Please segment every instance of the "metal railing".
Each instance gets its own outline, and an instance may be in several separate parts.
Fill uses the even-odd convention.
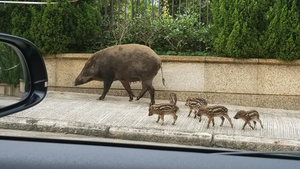
[[[114,23],[116,18],[119,25],[121,19],[124,19],[125,21],[134,19],[138,15],[145,15],[143,16],[150,15],[152,23],[155,17],[160,18],[163,13],[163,9],[166,4],[166,0],[98,0],[99,3],[104,12],[103,14],[105,18],[109,18],[112,23]],[[175,18],[179,15],[186,14],[184,13],[191,12],[199,14],[199,21],[204,23],[209,24],[211,18],[210,7],[210,0],[167,0],[167,6],[169,16]],[[151,14],[148,13],[151,12]]]

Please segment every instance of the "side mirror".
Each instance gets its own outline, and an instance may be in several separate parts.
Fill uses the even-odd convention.
[[[23,38],[18,37],[6,34],[0,33],[0,117],[1,117],[24,110],[33,106],[37,104],[45,98],[47,91],[47,83],[48,81],[46,69],[44,62],[39,52],[33,43]]]

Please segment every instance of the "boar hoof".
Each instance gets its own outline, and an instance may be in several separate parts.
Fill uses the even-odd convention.
[[[133,97],[130,97],[129,101],[132,101],[133,99]]]
[[[101,96],[96,100],[103,100],[105,99]]]

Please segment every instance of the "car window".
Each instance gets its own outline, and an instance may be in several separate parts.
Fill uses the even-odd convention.
[[[108,138],[114,140],[139,141],[214,148],[261,151],[299,151],[300,123],[300,60],[300,26],[299,22],[300,2],[293,0],[241,0],[237,1],[221,0],[70,0],[49,1],[0,1],[0,32],[26,38],[34,43],[43,57],[47,69],[48,79],[48,92],[45,100],[36,106],[26,110],[0,119],[0,128],[4,129],[40,132],[42,138],[45,133],[60,133],[64,135],[72,135],[71,139],[80,138],[87,135],[89,139],[96,138]],[[0,108],[16,103],[26,92],[26,80],[30,79],[16,49],[0,43]]]

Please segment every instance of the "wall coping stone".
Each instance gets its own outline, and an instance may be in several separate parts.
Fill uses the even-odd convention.
[[[190,62],[209,63],[220,63],[227,64],[225,63],[236,64],[256,64],[277,65],[300,65],[300,60],[293,61],[291,62],[287,62],[275,59],[260,59],[256,58],[244,59],[239,59],[223,57],[207,56],[178,56],[164,55],[160,55],[161,58],[163,62],[187,62],[192,63]],[[89,59],[92,55],[92,53],[68,53],[64,54],[62,54],[50,55],[43,58],[45,59],[73,59],[84,60]]]

